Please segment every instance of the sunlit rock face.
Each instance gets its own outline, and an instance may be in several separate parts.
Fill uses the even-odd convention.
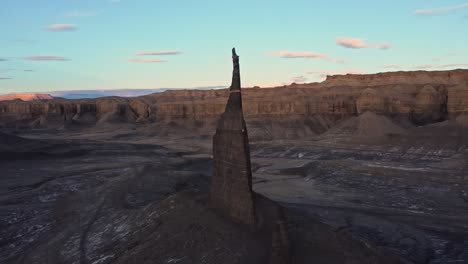
[[[255,213],[252,189],[252,179],[248,136],[245,121],[243,116],[239,67],[239,58],[233,49],[233,59],[234,67],[232,83],[229,98],[224,112],[219,120],[216,132],[213,141],[213,148],[214,170],[212,182],[211,199],[213,206],[231,218],[233,221],[245,224],[251,227],[255,227]]]
[[[13,94],[1,95],[0,96],[0,101],[20,100],[25,101],[44,100],[49,100],[54,99],[54,97],[48,94],[30,93],[11,93]]]

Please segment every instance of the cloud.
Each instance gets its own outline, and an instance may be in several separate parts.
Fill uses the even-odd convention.
[[[138,55],[151,56],[162,55],[176,55],[184,53],[182,52],[184,51],[174,50],[164,50],[162,51],[140,51],[135,54]]]
[[[338,63],[342,64],[345,63],[345,60],[337,58],[333,58],[326,54],[306,51],[299,51],[279,50],[281,51],[276,51],[268,53],[267,55],[270,56],[277,56],[281,58],[290,59],[300,58],[311,59],[321,59]]]
[[[9,80],[13,78],[5,77],[0,77],[0,80]]]
[[[147,59],[135,58],[131,58],[126,60],[130,62],[141,63],[158,63],[167,62],[167,60],[157,59]]]
[[[25,69],[24,72],[36,72],[33,70],[29,69]]]
[[[268,54],[270,56],[278,56],[282,58],[304,58],[323,59],[328,59],[329,57],[328,55],[319,53],[315,53],[306,51],[302,51],[296,52],[286,50],[282,50],[280,51],[275,51]]]
[[[356,74],[365,74],[366,72],[360,70],[350,69],[349,70],[345,70],[327,71],[315,71],[307,72],[307,74],[310,74],[322,77],[324,78],[330,75],[337,75]]]
[[[437,15],[452,12],[467,8],[468,8],[468,3],[464,3],[459,5],[454,6],[440,7],[439,8],[423,9],[416,10],[415,13],[418,15],[422,15],[426,16]]]
[[[383,66],[382,67],[382,68],[387,69],[398,69],[402,68],[398,65],[385,65]]]
[[[418,65],[410,68],[415,69],[430,69],[436,67],[433,65],[429,64],[426,64],[422,65]]]
[[[95,16],[99,14],[99,12],[95,11],[71,11],[66,13],[63,15],[66,17],[80,18],[78,17],[90,17]]]
[[[0,61],[7,61],[7,59],[1,58],[0,57]]]
[[[47,27],[48,32],[49,31],[73,31],[77,29],[77,27],[75,25],[71,24],[52,24]]]
[[[468,68],[468,64],[444,64],[446,65],[441,65],[437,67],[440,68],[459,68],[457,67],[462,68]]]
[[[64,57],[56,56],[30,56],[25,58],[26,60],[37,61],[69,61],[70,59]]]
[[[293,83],[305,83],[307,81],[307,77],[306,79],[302,74],[301,76],[297,76],[292,78],[291,81]]]
[[[468,68],[468,64],[448,64],[440,65],[426,64],[424,65],[420,65],[412,67],[410,68],[415,69],[438,69],[455,68]]]
[[[432,58],[432,61],[437,62],[453,57],[457,56],[459,54],[452,52],[444,54],[441,56]]]
[[[365,39],[357,38],[340,37],[336,38],[336,44],[337,44],[346,48],[357,49],[370,48],[385,49],[383,50],[389,49],[392,47],[391,45],[386,43],[376,44],[369,44],[365,42]]]

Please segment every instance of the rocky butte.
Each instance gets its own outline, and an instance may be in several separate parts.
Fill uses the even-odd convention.
[[[243,113],[250,131],[250,139],[263,138],[294,138],[298,136],[316,135],[324,132],[334,125],[341,119],[359,115],[367,111],[387,116],[397,121],[406,119],[417,125],[425,125],[455,118],[468,112],[468,70],[454,70],[433,72],[418,71],[414,72],[397,72],[363,75],[346,75],[329,77],[323,83],[305,84],[259,89],[243,89]],[[209,126],[210,132],[216,125],[217,119],[225,110],[225,103],[230,93],[226,88],[219,90],[190,90],[168,91],[145,96],[131,98],[109,97],[71,100],[57,99],[25,102],[19,101],[8,101],[0,102],[0,121],[4,126],[23,127],[53,128],[71,125],[93,125],[111,122],[175,124],[182,121],[185,126],[196,128],[195,124]],[[267,134],[260,132],[268,130]]]

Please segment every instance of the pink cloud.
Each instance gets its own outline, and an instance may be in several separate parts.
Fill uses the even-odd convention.
[[[306,58],[321,59],[325,59],[329,58],[329,56],[325,54],[309,52],[307,51],[301,51],[297,52],[285,50],[280,50],[282,51],[275,51],[268,54],[268,55],[273,56],[278,56],[282,58]]]
[[[437,62],[447,59],[451,58],[452,57],[456,56],[459,54],[452,52],[444,54],[441,56],[432,58],[432,61]]]
[[[420,9],[415,11],[416,14],[421,15],[427,15],[425,16],[444,14],[442,13],[447,13],[460,10],[463,9],[468,8],[468,3],[463,3],[465,4],[459,4],[461,5],[443,7],[427,9]]]
[[[360,70],[350,69],[349,70],[345,70],[327,71],[314,71],[308,72],[306,73],[322,77],[324,78],[330,75],[337,75],[356,74],[365,74],[366,72]]]
[[[444,64],[446,65],[441,65],[437,67],[440,68],[458,68],[456,67],[464,68],[468,68],[468,64]]]
[[[448,64],[440,65],[427,64],[423,65],[420,65],[412,67],[412,69],[438,69],[455,68],[468,68],[468,64]]]
[[[342,64],[345,63],[345,60],[336,58],[333,58],[326,54],[306,51],[298,51],[280,50],[282,51],[277,51],[271,52],[266,55],[271,56],[277,56],[281,58],[292,59],[296,58],[317,59],[321,59],[338,63]]]
[[[152,55],[150,56],[159,55],[177,55],[183,53],[182,51],[176,50],[164,50],[162,51],[140,51],[135,54],[138,55]]]
[[[369,44],[365,42],[365,39],[357,38],[339,37],[335,39],[337,44],[346,48],[357,49],[369,48],[386,49],[390,49],[392,45],[384,43],[380,44]]]
[[[382,67],[382,68],[387,69],[398,69],[402,68],[398,65],[385,65],[383,66]]]
[[[293,83],[305,83],[307,81],[307,77],[306,79],[305,77],[301,75],[302,76],[297,76],[292,78],[291,81]]]
[[[423,65],[418,65],[411,68],[414,69],[429,69],[434,68],[437,66],[429,64],[425,64]]]
[[[167,60],[157,59],[145,59],[135,58],[131,58],[126,60],[130,62],[141,63],[158,63],[167,62]]]
[[[77,27],[75,25],[71,24],[52,24],[47,27],[48,32],[49,31],[73,31],[77,29]]]
[[[64,57],[56,56],[30,56],[25,58],[26,60],[37,61],[69,61],[70,59]]]

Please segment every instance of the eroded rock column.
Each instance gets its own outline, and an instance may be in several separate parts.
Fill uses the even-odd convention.
[[[243,114],[242,105],[239,58],[234,49],[232,50],[233,70],[232,83],[230,89],[230,95],[225,110],[218,122],[216,133],[213,140],[213,150],[214,168],[212,182],[211,197],[211,201],[214,207],[225,214],[232,220],[249,226],[255,229],[255,212],[252,189],[252,179],[249,144],[247,130]]]

